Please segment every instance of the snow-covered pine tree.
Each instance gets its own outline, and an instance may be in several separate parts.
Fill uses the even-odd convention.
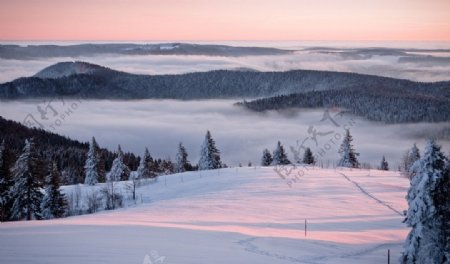
[[[353,147],[352,143],[353,139],[350,133],[349,129],[347,129],[342,143],[339,150],[341,157],[340,161],[338,162],[338,166],[342,167],[357,168],[360,166],[360,165],[357,159],[357,156],[359,156],[359,153],[356,153]]]
[[[105,159],[103,155],[103,151],[100,147],[96,140],[93,137],[93,142],[97,160],[97,164],[96,169],[97,170],[98,182],[105,182],[106,180],[106,172]]]
[[[221,168],[220,152],[219,151],[215,146],[215,142],[211,135],[210,131],[208,130],[205,137],[204,141],[202,145],[200,155],[200,159],[198,165],[198,169],[201,170],[205,170]]]
[[[417,147],[415,143],[414,144],[409,153],[409,163],[411,167],[415,162],[415,161],[419,160],[421,156],[420,155],[420,151]]]
[[[47,177],[47,185],[41,207],[42,211],[42,216],[44,219],[48,219],[64,217],[67,211],[68,204],[65,196],[60,190],[60,185],[61,175],[57,167],[56,163],[53,163],[50,170],[50,174]]]
[[[108,175],[108,181],[113,181],[128,180],[129,178],[130,171],[128,167],[124,162],[124,155],[120,145],[118,147],[117,156],[114,160],[112,165],[111,170]]]
[[[0,221],[3,222],[9,220],[10,216],[10,210],[12,205],[12,201],[9,193],[10,189],[13,185],[13,180],[12,182],[9,169],[8,156],[9,152],[6,148],[6,144],[4,139],[0,146]]]
[[[181,141],[178,146],[178,151],[176,155],[176,169],[175,167],[176,172],[183,172],[189,169],[192,167],[189,162],[187,158],[188,156],[187,152],[185,148],[182,144]]]
[[[449,220],[443,218],[439,213],[442,201],[436,200],[436,195],[440,189],[439,185],[445,177],[445,158],[440,149],[434,140],[429,140],[425,148],[425,152],[422,158],[414,163],[413,168],[417,173],[411,182],[411,185],[406,198],[408,202],[409,208],[407,212],[405,221],[408,226],[412,228],[406,240],[402,257],[401,262],[405,264],[425,263],[434,264],[444,263],[445,247],[446,236],[443,231],[444,227],[444,222]],[[448,196],[448,188],[446,191]]]
[[[148,148],[146,148],[143,156],[140,161],[140,163],[137,169],[137,177],[138,179],[147,178],[151,178],[156,176],[156,175],[152,170],[153,159],[150,154]]]
[[[420,159],[420,152],[415,143],[412,148],[409,151],[407,157],[406,165],[406,169],[405,171],[406,175],[410,180],[413,178],[416,173],[413,167],[413,165],[416,161]]]
[[[307,147],[304,153],[302,162],[305,164],[314,165],[315,163],[315,159],[311,150],[309,147]]]
[[[272,156],[269,150],[264,148],[261,162],[261,166],[269,166],[271,165],[273,160],[272,157]]]
[[[282,145],[280,141],[278,141],[277,146],[274,152],[273,151],[273,156],[272,165],[286,165],[291,163],[288,158],[283,146]]]
[[[98,183],[98,157],[96,149],[97,144],[94,137],[92,137],[87,155],[87,157],[84,168],[85,170],[85,184],[90,185],[94,185]]]
[[[32,139],[30,139],[25,141],[22,153],[17,160],[12,169],[12,176],[14,183],[13,187],[10,190],[10,195],[13,201],[11,212],[11,220],[17,220],[26,219],[28,220],[41,218],[41,212],[40,207],[43,196],[40,189],[43,185],[40,179],[43,179],[45,174],[45,168],[34,146]]]
[[[444,247],[444,258],[443,263],[448,264],[450,263],[450,195],[447,194],[450,189],[450,160],[447,156],[446,161],[445,170],[442,178],[439,179],[437,183],[437,190],[434,196],[434,202],[436,205],[437,213],[442,220],[442,234]]]
[[[384,154],[382,157],[382,159],[380,165],[380,170],[384,170],[388,171],[389,169],[389,165],[385,158]]]

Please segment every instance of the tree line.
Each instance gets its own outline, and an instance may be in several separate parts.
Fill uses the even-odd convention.
[[[67,199],[60,189],[62,183],[62,174],[56,162],[47,159],[34,138],[28,138],[16,159],[11,159],[14,154],[7,144],[6,140],[2,140],[0,147],[0,221],[16,220],[47,219],[68,216],[68,203]],[[83,174],[83,183],[90,186],[105,182],[107,187],[104,192],[107,202],[105,209],[114,209],[121,206],[121,196],[114,191],[114,183],[120,181],[129,181],[133,183],[133,200],[135,197],[136,181],[143,179],[151,179],[163,174],[196,170],[205,170],[222,168],[227,166],[221,162],[220,153],[210,132],[207,131],[201,148],[200,159],[197,165],[190,164],[186,148],[179,142],[175,164],[169,160],[153,159],[147,147],[142,158],[138,157],[139,165],[135,168],[131,168],[125,161],[125,156],[120,145],[119,145],[109,170],[106,169],[103,149],[99,146],[94,136],[90,142],[82,170]]]
[[[379,121],[387,123],[430,122],[437,122],[450,121],[450,95],[440,94],[442,95],[424,95],[420,93],[401,93],[397,91],[381,90],[362,90],[354,89],[340,90],[312,91],[308,92],[283,95],[253,100],[248,102],[246,101],[236,104],[251,110],[260,112],[270,110],[280,110],[292,108],[327,108],[338,107],[346,109],[349,113],[360,116],[372,121]]]

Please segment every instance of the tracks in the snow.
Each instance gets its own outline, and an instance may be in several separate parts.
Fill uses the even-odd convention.
[[[353,184],[364,194],[375,201],[391,210],[397,214],[403,217],[405,215],[385,202],[376,197],[372,194],[370,193],[360,185],[356,182],[343,173],[339,172],[336,172],[341,175],[345,178],[345,179]]]
[[[237,243],[242,246],[243,246],[246,251],[260,255],[274,258],[294,263],[316,264],[325,263],[330,263],[331,260],[336,259],[356,258],[373,252],[381,249],[399,245],[399,243],[385,243],[376,245],[351,252],[341,254],[329,255],[325,255],[318,253],[321,255],[314,257],[306,258],[302,258],[286,256],[281,254],[275,253],[262,249],[253,243],[258,238],[254,237],[245,239],[241,240],[240,239]]]

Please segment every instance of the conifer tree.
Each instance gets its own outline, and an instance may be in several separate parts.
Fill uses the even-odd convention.
[[[167,175],[171,174],[175,172],[175,166],[170,159],[169,157],[166,161],[166,159],[162,161],[161,166],[161,171],[166,175]]]
[[[84,168],[85,170],[85,184],[90,185],[94,185],[98,183],[98,157],[96,149],[97,144],[94,137],[92,137],[87,155],[87,157]]]
[[[51,167],[50,173],[47,178],[47,186],[44,197],[42,203],[42,216],[44,219],[48,219],[64,217],[67,211],[67,201],[65,196],[60,190],[60,185],[61,175],[57,167],[56,163],[53,163]]]
[[[1,222],[9,220],[10,216],[10,212],[12,204],[12,200],[10,194],[10,188],[13,186],[13,182],[11,178],[10,171],[10,166],[8,157],[10,153],[6,146],[5,140],[3,140],[0,146],[0,220]]]
[[[140,161],[140,163],[137,170],[137,178],[139,179],[146,178],[150,178],[155,176],[156,175],[152,170],[153,163],[153,159],[150,154],[148,148],[146,148],[143,156]]]
[[[445,183],[446,176],[445,159],[438,145],[433,140],[429,140],[426,146],[424,155],[421,159],[414,163],[413,167],[417,174],[411,181],[411,185],[406,198],[408,202],[409,208],[407,212],[405,221],[408,226],[412,228],[408,236],[404,246],[404,250],[401,262],[406,264],[421,263],[444,263],[446,242],[448,233],[444,233],[446,219],[440,214],[442,209],[443,201],[439,199],[439,192],[443,187],[447,187],[446,194],[448,196],[448,183]]]
[[[380,165],[380,170],[384,170],[388,171],[389,169],[389,165],[387,161],[386,162],[385,157],[383,154],[382,159]]]
[[[178,151],[176,155],[176,172],[182,172],[186,171],[192,167],[189,162],[187,158],[188,156],[187,152],[185,148],[182,144],[181,141],[178,146]]]
[[[416,173],[416,172],[413,166],[416,161],[420,159],[420,152],[415,143],[409,152],[408,151],[407,158],[405,167],[405,172],[407,177],[411,180],[414,176]]]
[[[13,201],[11,212],[11,218],[15,220],[28,219],[26,220],[41,219],[41,212],[40,207],[42,199],[42,194],[40,189],[43,185],[40,179],[44,179],[45,171],[43,163],[34,147],[33,141],[30,139],[25,141],[22,153],[17,160],[12,169],[12,175],[14,184],[10,191],[10,194]]]
[[[93,140],[96,156],[97,160],[97,164],[96,169],[97,170],[98,182],[105,182],[106,180],[106,166],[105,159],[103,155],[103,151],[100,147],[94,137]]]
[[[108,176],[108,181],[113,181],[128,180],[129,178],[130,170],[124,162],[124,155],[120,145],[118,146],[117,157],[114,159],[111,170]]]
[[[421,156],[420,155],[420,151],[417,147],[416,144],[414,144],[409,153],[410,153],[409,156],[409,163],[411,167],[413,163],[414,164],[415,161],[419,160]]]
[[[305,164],[314,165],[315,163],[316,162],[312,152],[310,148],[308,146],[305,150],[303,157],[303,158],[302,162]]]
[[[272,157],[272,156],[269,150],[264,148],[261,162],[261,166],[269,166],[271,165],[273,160]]]
[[[289,164],[291,163],[287,157],[287,155],[280,141],[278,141],[277,146],[274,152],[273,151],[273,156],[272,165],[284,165]]]
[[[208,130],[205,136],[205,138],[201,148],[200,159],[198,165],[198,169],[200,170],[204,170],[215,169],[220,168],[222,164],[221,165],[220,153],[218,149],[216,148],[214,139],[213,139],[209,130]]]
[[[441,233],[442,231],[442,247],[440,247],[444,249],[444,258],[443,263],[450,263],[450,196],[448,193],[450,189],[450,160],[447,156],[446,163],[444,172],[443,177],[438,180],[437,185],[437,190],[434,196],[434,203],[436,204],[437,214],[442,222]]]
[[[351,135],[349,130],[347,129],[342,143],[339,150],[341,157],[340,161],[338,162],[338,166],[342,167],[357,168],[360,166],[360,165],[357,159],[357,156],[359,156],[359,153],[356,153],[353,147],[352,143],[353,139]]]

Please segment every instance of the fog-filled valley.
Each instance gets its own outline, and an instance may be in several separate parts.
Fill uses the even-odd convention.
[[[305,139],[304,146],[310,147],[318,159],[333,165],[339,158],[338,151],[341,137],[333,143],[329,142],[337,134],[343,135],[345,124],[353,134],[356,150],[361,154],[360,161],[370,163],[374,167],[378,166],[383,154],[391,164],[391,168],[395,169],[405,151],[415,143],[422,147],[427,137],[432,136],[439,137],[445,151],[449,150],[450,144],[449,138],[442,135],[449,131],[449,123],[420,123],[387,125],[383,123],[370,122],[363,119],[345,114],[341,116],[338,109],[330,109],[330,115],[340,128],[328,120],[322,121],[325,109],[303,109],[255,113],[234,105],[235,100],[198,100],[190,101],[168,100],[141,100],[123,101],[101,100],[62,100],[55,98],[51,105],[57,113],[56,117],[49,109],[46,121],[40,118],[38,107],[45,107],[41,100],[1,102],[1,112],[4,118],[11,119],[19,122],[30,121],[29,113],[47,130],[86,142],[94,135],[101,146],[114,150],[119,143],[127,151],[133,152],[141,156],[146,146],[154,156],[174,159],[178,142],[183,142],[186,147],[191,163],[197,163],[204,134],[209,129],[216,141],[224,162],[231,166],[246,165],[249,161],[259,165],[263,148],[274,149],[279,139],[285,146],[290,159],[294,160],[294,154],[290,149],[290,145],[297,149]],[[317,142],[309,140],[316,133]],[[324,152],[323,157],[318,152]],[[68,115],[67,108],[71,111]]]
[[[22,122],[31,116],[38,122],[32,125],[82,141],[87,141],[94,135],[101,145],[112,150],[120,143],[126,151],[141,155],[146,145],[155,156],[174,159],[177,143],[183,141],[188,151],[190,160],[195,164],[198,159],[202,138],[206,130],[211,130],[227,164],[233,166],[250,163],[259,164],[263,148],[273,149],[279,139],[289,149],[306,140],[304,146],[310,147],[319,160],[333,164],[338,158],[339,142],[328,146],[334,133],[343,133],[344,128],[322,120],[326,108],[294,109],[277,105],[267,107],[281,110],[256,113],[234,105],[240,97],[228,100],[217,99],[181,101],[177,100],[93,100],[60,98],[53,96],[51,98],[14,101],[3,101],[0,106],[1,114],[4,118]],[[86,45],[79,43],[19,43],[3,45],[0,54],[0,82],[6,82],[21,77],[32,76],[54,63],[65,61],[85,61],[125,72],[139,74],[175,74],[216,70],[283,71],[300,69],[350,72],[392,77],[417,81],[447,81],[450,74],[450,51],[442,43],[369,43],[299,42],[218,42],[194,44],[164,43],[106,44],[97,43]],[[414,118],[404,119],[403,124],[386,124],[382,122],[369,122],[361,116],[352,116],[346,113],[343,123],[353,119],[351,129],[361,160],[376,167],[384,154],[395,170],[404,152],[416,142],[420,147],[428,137],[437,138],[447,152],[450,138],[448,122],[432,123],[407,123]],[[377,94],[377,82],[384,82],[385,89],[401,97],[403,92],[395,90],[396,80],[372,79],[370,88],[373,93]],[[405,89],[419,92],[419,98],[426,94],[428,88],[406,83]],[[432,95],[446,93],[446,83],[429,90]],[[304,91],[327,90],[335,87],[309,87],[309,83],[303,81]],[[45,78],[54,72],[50,69],[35,76]],[[67,114],[63,114],[72,104],[77,106]],[[354,76],[336,76],[337,81]],[[276,93],[277,79],[271,85]],[[333,86],[333,82],[324,81],[323,85]],[[40,44],[55,44],[59,46],[40,46]],[[357,76],[360,83],[366,76]],[[347,82],[351,92],[352,79]],[[442,118],[436,120],[447,120],[441,111]],[[383,94],[388,101],[390,94]],[[44,108],[47,116],[41,116]],[[362,111],[371,107],[366,104]],[[337,112],[346,109],[333,109]],[[203,98],[201,94],[193,97]],[[291,89],[288,83],[286,91]],[[290,150],[291,160],[294,154]]]

